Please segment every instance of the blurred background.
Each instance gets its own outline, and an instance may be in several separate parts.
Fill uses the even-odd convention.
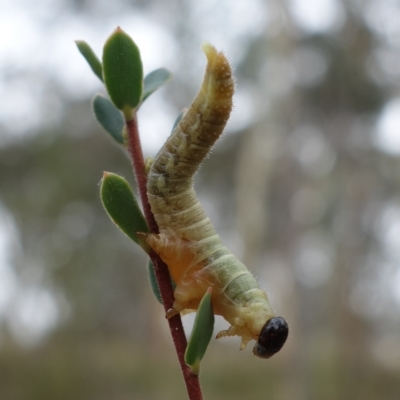
[[[187,1],[137,0],[36,0],[1,1],[0,23],[0,281],[0,398],[5,400],[130,399],[185,399],[185,390],[161,308],[150,292],[143,253],[108,220],[99,201],[99,182],[104,170],[120,173],[134,185],[129,159],[96,124],[91,111],[91,97],[104,89],[75,47],[74,40],[86,40],[100,56],[103,42],[119,24],[141,48],[145,73],[164,65],[175,74],[172,81],[146,101],[138,116],[145,155],[154,155],[165,140],[178,113],[192,101],[202,79],[206,60],[199,47],[207,40],[228,55],[234,67],[237,85],[234,110],[225,134],[197,176],[195,189],[225,242],[252,271],[269,294],[274,309],[289,321],[291,335],[282,351],[266,362],[253,356],[250,347],[239,353],[239,338],[212,341],[202,365],[202,382],[206,399],[328,400],[333,399],[399,399],[400,385],[400,2],[396,0],[217,0]],[[193,317],[187,316],[184,321],[189,333]],[[216,330],[225,328],[228,323],[218,319]]]

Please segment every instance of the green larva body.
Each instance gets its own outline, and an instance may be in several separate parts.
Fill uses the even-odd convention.
[[[206,157],[216,140],[220,137],[231,112],[234,84],[229,63],[223,54],[217,52],[210,44],[203,47],[208,59],[207,69],[201,89],[186,113],[154,160],[149,173],[147,187],[149,201],[161,233],[148,235],[147,243],[157,252],[167,265],[176,284],[174,305],[168,316],[189,310],[195,310],[208,288],[212,286],[212,300],[214,312],[224,317],[232,325],[228,330],[220,332],[217,337],[237,335],[242,337],[242,349],[251,338],[257,340],[264,323],[274,316],[266,293],[261,289],[253,276],[241,262],[225,247],[210,220],[205,213],[195,194],[193,187],[193,177],[202,161]]]

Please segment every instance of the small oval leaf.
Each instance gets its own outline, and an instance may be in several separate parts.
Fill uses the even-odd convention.
[[[153,263],[152,262],[150,258],[147,265],[150,283],[152,291],[159,303],[162,304],[162,300],[156,277]]]
[[[148,267],[149,278],[152,291],[159,303],[161,304],[163,303],[162,299],[158,285],[153,263],[152,262],[150,258],[148,261],[147,269]],[[176,285],[172,278],[170,278],[173,289],[175,290],[176,286]]]
[[[183,109],[180,114],[179,114],[175,120],[171,131],[171,136],[172,134],[173,133],[175,129],[178,125],[186,112],[187,109]]]
[[[94,97],[93,104],[93,109],[96,119],[106,132],[110,134],[112,138],[120,144],[124,145],[123,130],[125,123],[122,113],[118,110],[110,100],[98,94]]]
[[[142,96],[143,86],[143,69],[139,49],[131,38],[122,29],[118,27],[105,43],[103,51],[103,78],[109,95],[112,101],[117,108],[123,111],[126,116],[129,114],[129,110],[136,108],[140,102]]]
[[[78,40],[75,42],[80,52],[86,60],[94,73],[102,82],[103,80],[102,67],[101,63],[99,59],[91,48],[85,41],[80,41]]]
[[[100,190],[102,203],[106,211],[114,223],[129,237],[141,246],[146,252],[150,251],[149,245],[138,237],[137,232],[149,232],[149,228],[130,187],[126,180],[116,174],[108,172],[104,172]]]
[[[213,333],[214,325],[214,316],[211,299],[212,288],[209,288],[199,304],[193,328],[185,353],[185,362],[191,369],[192,373],[198,375],[200,371],[200,363],[210,342]]]
[[[144,79],[144,85],[142,98],[141,102],[145,101],[149,96],[159,88],[170,80],[173,74],[168,70],[164,68],[159,68],[149,73]]]

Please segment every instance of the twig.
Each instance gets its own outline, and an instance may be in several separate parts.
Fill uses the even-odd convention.
[[[158,233],[159,229],[148,201],[146,184],[147,180],[142,149],[141,147],[136,114],[135,113],[132,119],[126,122],[128,137],[128,149],[137,183],[145,217],[147,221],[151,233]],[[203,399],[198,376],[191,373],[190,368],[185,364],[184,357],[187,343],[179,313],[173,317],[168,319],[169,326],[181,368],[188,394],[190,400],[201,400]],[[173,290],[167,265],[166,265],[154,251],[151,251],[150,256],[153,263],[158,284],[163,302],[165,313],[172,307],[174,300]]]

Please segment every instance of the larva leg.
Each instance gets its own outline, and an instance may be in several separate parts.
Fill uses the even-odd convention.
[[[196,253],[193,244],[189,241],[178,238],[175,234],[167,232],[162,232],[159,234],[148,234],[146,240],[147,244],[155,251],[168,266],[170,273],[176,284],[178,284],[186,270],[192,265],[196,257]]]
[[[167,312],[165,317],[168,319],[178,314],[179,314],[179,310],[178,312],[175,308],[172,308],[174,307],[170,308]]]
[[[202,275],[202,270],[197,270],[199,271],[192,272],[184,276],[177,286],[174,293],[175,299],[173,306],[175,313],[180,313],[184,312],[188,310],[196,310],[202,298],[210,285],[207,279]]]
[[[216,335],[216,339],[229,336],[241,336],[241,343],[240,350],[243,350],[246,346],[249,341],[253,339],[251,338],[253,337],[244,335],[245,327],[235,326],[231,326],[226,330],[221,331]]]
[[[166,318],[169,318],[175,315],[180,313],[191,312],[197,309],[199,304],[207,289],[210,286],[208,281],[204,279],[198,277],[194,279],[183,278],[177,286],[174,293],[175,299],[172,308],[168,310],[166,314]]]

